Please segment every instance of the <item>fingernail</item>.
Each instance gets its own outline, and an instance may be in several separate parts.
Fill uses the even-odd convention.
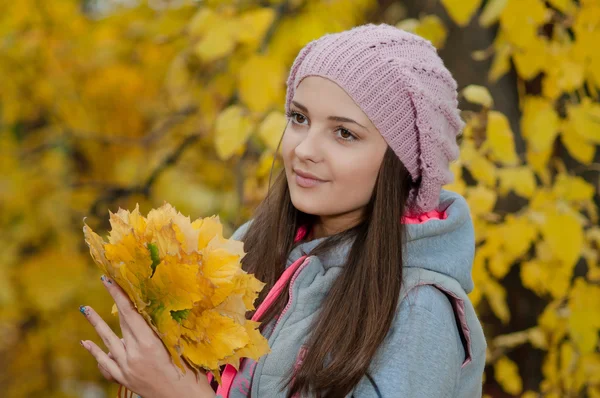
[[[100,279],[104,282],[110,284],[112,284],[112,281],[104,275],[102,275]]]
[[[82,305],[80,305],[79,309],[81,313],[85,316],[88,316],[89,314],[89,312],[86,306]]]
[[[80,340],[80,344],[86,349],[88,349],[87,345],[85,344],[83,340]]]

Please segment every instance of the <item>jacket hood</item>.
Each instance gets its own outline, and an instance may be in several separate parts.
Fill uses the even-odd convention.
[[[467,294],[473,290],[472,268],[475,251],[475,242],[474,229],[467,202],[461,195],[447,190],[442,190],[437,210],[445,212],[446,219],[433,219],[417,224],[407,224],[403,266],[422,268],[446,275],[458,281]],[[350,241],[319,257],[325,269],[343,265],[351,247]],[[293,249],[288,257],[287,266],[291,264],[304,254],[308,253],[327,237],[323,237],[302,243]]]

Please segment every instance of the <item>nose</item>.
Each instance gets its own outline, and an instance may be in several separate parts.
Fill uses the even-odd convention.
[[[300,160],[305,161],[319,162],[321,159],[321,153],[323,145],[320,139],[323,135],[323,132],[311,126],[305,134],[302,134],[294,150],[295,154]]]

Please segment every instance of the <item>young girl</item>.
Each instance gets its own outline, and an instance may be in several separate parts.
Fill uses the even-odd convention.
[[[120,349],[107,355],[90,341],[85,341],[106,377],[120,382],[145,397],[287,397],[298,396],[335,397],[481,397],[486,345],[483,331],[467,295],[473,288],[471,273],[474,250],[474,230],[465,198],[441,188],[453,179],[448,164],[458,157],[457,137],[464,126],[457,108],[457,84],[428,40],[386,24],[366,24],[340,33],[328,34],[305,45],[294,61],[287,82],[286,112],[289,120],[280,145],[285,167],[252,218],[231,236],[244,242],[243,268],[267,284],[259,297],[253,319],[262,321],[261,332],[268,340],[272,351],[257,362],[243,359],[239,371],[227,366],[221,387],[188,377],[178,379],[166,351],[133,309],[119,287],[106,283],[121,312],[125,348],[117,344],[114,336],[102,338]],[[115,355],[127,364],[127,355],[136,357],[135,365],[119,365]],[[104,322],[89,309],[92,324]]]

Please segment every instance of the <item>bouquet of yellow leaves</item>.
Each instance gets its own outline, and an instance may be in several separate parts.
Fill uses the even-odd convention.
[[[111,229],[107,243],[84,222],[83,232],[92,257],[105,274],[114,280],[127,293],[139,312],[161,339],[171,355],[174,363],[185,372],[182,359],[194,370],[210,370],[220,384],[220,366],[229,364],[238,369],[241,357],[256,359],[269,352],[268,343],[258,330],[259,323],[246,319],[245,312],[254,309],[254,301],[265,285],[240,267],[244,254],[242,242],[222,237],[222,227],[218,215],[192,221],[166,202],[160,208],[151,210],[146,218],[139,213],[139,205],[131,212],[121,209],[115,214],[109,210]],[[117,313],[116,306],[113,306],[113,314]]]

